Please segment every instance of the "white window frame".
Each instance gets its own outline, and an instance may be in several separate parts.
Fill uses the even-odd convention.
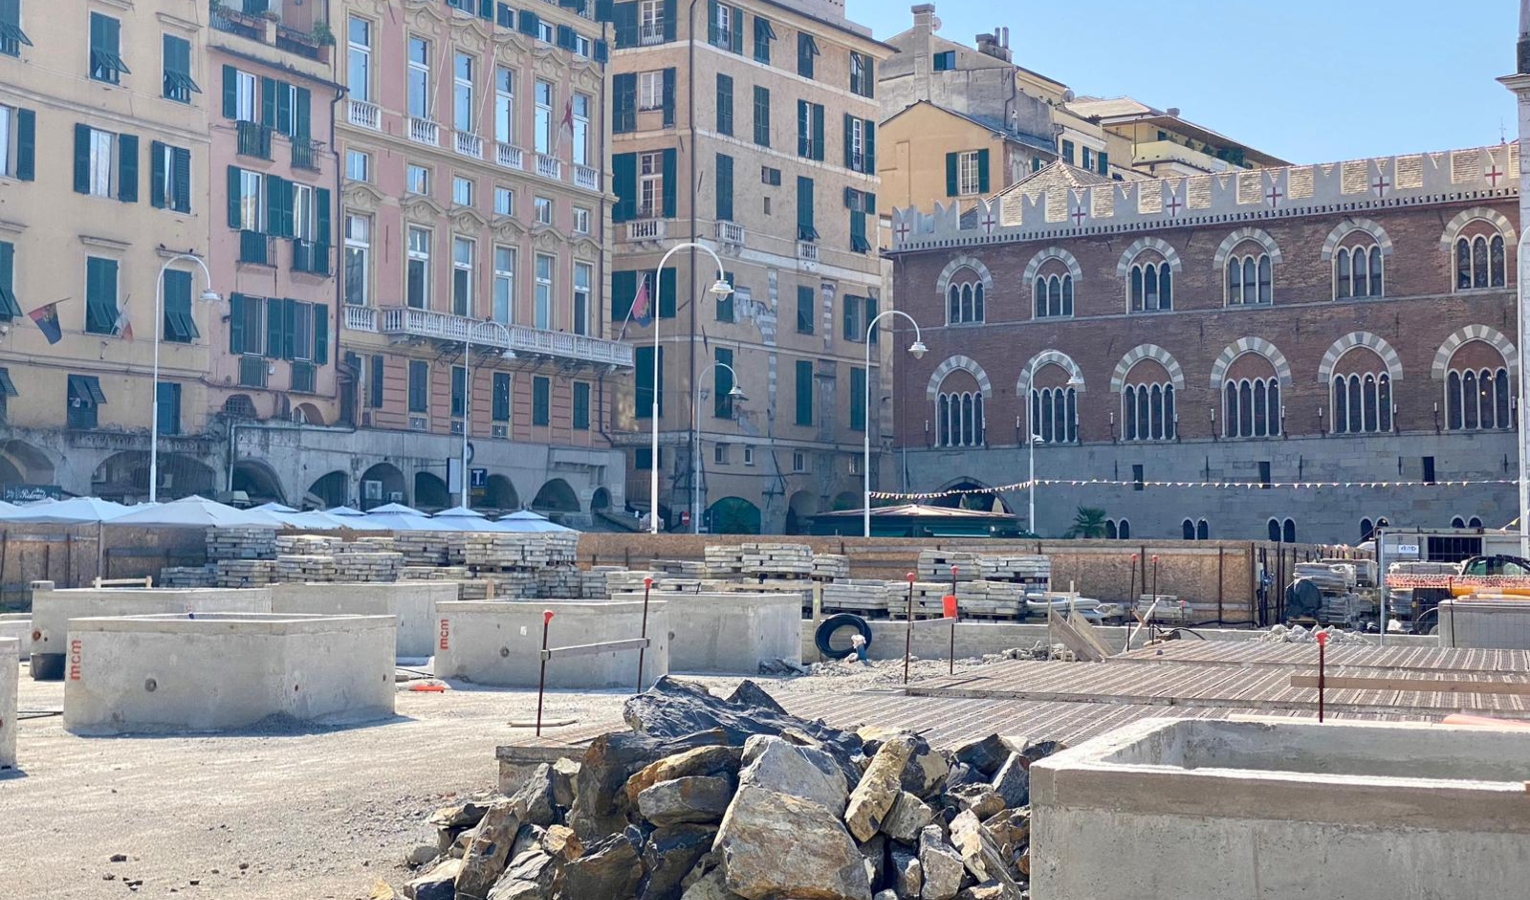
[[[715,25],[719,45],[725,48],[731,48],[732,44],[733,22],[734,9],[727,3],[718,3],[716,7],[717,11]]]
[[[850,121],[850,132],[852,144],[851,149],[854,171],[865,173],[865,131],[866,121],[854,116]]]
[[[573,208],[573,233],[582,235],[586,235],[590,234],[590,223],[592,213],[590,209],[577,206]]]
[[[534,217],[537,224],[551,225],[553,221],[553,200],[546,197],[534,196]]]
[[[550,331],[554,329],[553,290],[553,271],[556,264],[556,257],[546,254],[537,254],[534,262],[536,290],[534,301],[534,313],[533,326],[539,330]]]
[[[591,286],[593,278],[593,265],[583,262],[576,262],[574,266],[572,305],[570,329],[574,334],[587,335],[591,332]],[[583,328],[578,327],[582,317]],[[579,314],[583,309],[583,317]]]
[[[553,23],[546,20],[538,20],[538,39],[545,43],[551,44],[555,43],[555,31]]]
[[[355,16],[348,17],[347,32],[348,57],[347,80],[351,82],[359,62],[361,73],[360,84],[348,83],[347,87],[352,98],[364,102],[370,102],[372,73],[371,60],[371,45],[373,24],[371,20]],[[364,41],[357,41],[355,37],[355,28],[358,23],[365,30]]]
[[[513,188],[496,185],[494,189],[494,211],[496,215],[513,216],[515,205],[514,200],[515,196]]]
[[[964,151],[959,154],[958,161],[958,195],[963,196],[979,195],[981,188],[981,169],[978,151]]]
[[[406,231],[407,250],[406,255],[406,275],[403,300],[406,306],[410,306],[408,294],[409,275],[408,271],[411,266],[418,264],[422,271],[422,294],[419,305],[412,308],[429,309],[431,304],[432,284],[432,262],[433,232],[429,229],[418,226],[407,226]],[[417,246],[416,236],[423,236],[423,242]]]
[[[581,34],[576,33],[574,43],[573,53],[578,57],[587,59],[592,56],[592,43],[589,38]]]
[[[538,78],[534,86],[535,118],[535,152],[544,155],[551,155],[554,144],[555,115],[553,111],[556,99],[555,84]],[[546,102],[542,99],[545,92]]]
[[[474,206],[476,193],[474,180],[458,175],[453,175],[452,200],[454,205],[469,207]]]
[[[406,193],[424,196],[429,196],[430,190],[431,171],[428,167],[408,162],[406,166]],[[419,189],[417,191],[415,181],[417,180]]]
[[[729,444],[720,442],[714,445],[713,459],[714,465],[729,465]]]
[[[451,300],[453,314],[471,317],[475,316],[474,304],[477,242],[471,238],[460,235],[454,235],[452,245],[452,262],[453,274]],[[459,279],[466,274],[463,295],[459,298]],[[464,249],[467,255],[464,260]]]
[[[518,248],[497,244],[494,250],[494,291],[492,315],[494,320],[508,325],[514,323],[515,309],[515,275],[518,259]]]
[[[240,227],[241,231],[265,232],[264,176],[260,173],[247,170],[240,170]]]
[[[662,208],[663,196],[663,154],[659,152],[639,153],[639,198],[637,214],[639,218],[656,218]]]
[[[474,77],[477,61],[475,57],[470,54],[454,50],[453,69],[453,107],[454,129],[459,132],[476,133]],[[465,78],[461,72],[465,62],[467,73]]]
[[[369,152],[353,149],[347,149],[346,169],[348,180],[370,183],[371,179],[371,165],[372,157]],[[356,175],[358,167],[360,171],[360,178]]]
[[[92,128],[90,132],[89,153],[89,195],[100,197],[115,197],[119,186],[117,182],[117,137],[114,133]]]
[[[406,87],[406,110],[411,118],[433,121],[433,109],[430,77],[431,43],[429,39],[417,37],[411,34],[407,38],[406,49],[408,61]],[[416,43],[424,48],[424,62],[415,59]],[[415,93],[417,84],[420,92],[420,104],[415,103]]]
[[[17,166],[16,162],[17,142],[15,138],[15,132],[17,125],[17,107],[0,104],[0,177],[15,177]]]
[[[572,147],[572,162],[577,165],[588,165],[589,159],[588,139],[590,123],[590,110],[593,102],[589,95],[575,92],[573,96],[572,108],[573,118]]]
[[[515,141],[515,71],[505,66],[497,66],[495,78],[495,117],[496,139],[499,143],[513,145]]]
[[[236,121],[253,122],[258,121],[259,111],[258,80],[255,74],[236,69]]]
[[[345,223],[345,265],[342,270],[342,288],[346,290],[345,302],[352,305],[365,306],[370,305],[370,245],[371,217],[347,213]],[[349,261],[354,257],[359,257],[361,262],[362,276],[359,303],[351,297],[346,279],[349,271]]]
[[[292,182],[292,203],[293,235],[294,240],[313,241],[315,229],[314,191],[311,186]]]
[[[743,463],[746,467],[755,465],[754,454],[754,449],[752,445],[746,444],[743,447]]]
[[[657,40],[662,38],[665,28],[663,0],[641,0],[639,10],[640,40]]]
[[[663,103],[663,70],[652,70],[639,72],[638,111],[654,111],[662,109]]]

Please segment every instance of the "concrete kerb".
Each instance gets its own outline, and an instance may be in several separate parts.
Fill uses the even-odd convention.
[[[223,731],[247,728],[274,717],[310,725],[339,725],[387,718],[394,715],[396,620],[393,616],[308,616],[235,613],[202,613],[70,619],[63,723],[72,733],[97,734]]]
[[[643,602],[556,600],[529,601],[459,601],[438,604],[434,670],[438,677],[500,687],[537,688],[540,673],[543,612],[550,609],[555,615],[550,627],[550,648],[638,639],[642,634]],[[550,661],[547,668],[547,689],[637,689],[639,651],[632,649]],[[665,602],[655,601],[649,604],[647,634],[651,643],[644,654],[643,689],[670,671],[671,619]]]
[[[14,638],[0,638],[0,769],[14,768],[17,764],[16,748],[18,728],[17,716],[18,712],[19,653],[20,641]]]

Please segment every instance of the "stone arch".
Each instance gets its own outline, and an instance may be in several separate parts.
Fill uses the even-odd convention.
[[[542,485],[531,505],[533,510],[561,513],[578,513],[582,511],[581,505],[577,495],[565,479],[555,478]]]
[[[1481,220],[1491,223],[1502,233],[1506,244],[1514,244],[1517,240],[1516,229],[1509,219],[1497,211],[1487,207],[1472,207],[1457,214],[1445,227],[1440,240],[1441,249],[1450,253],[1453,244],[1460,231],[1472,221]]]
[[[1055,259],[1062,261],[1074,279],[1075,289],[1082,279],[1082,269],[1076,258],[1066,249],[1054,245],[1039,252],[1033,257],[1024,273],[1022,284],[1029,285],[1033,283],[1038,272],[1043,264],[1050,260]]]
[[[1281,264],[1283,260],[1279,246],[1270,235],[1261,229],[1252,227],[1244,227],[1231,232],[1221,243],[1216,253],[1214,263],[1219,279],[1226,266],[1228,257],[1237,246],[1246,241],[1251,240],[1261,245],[1270,258],[1272,266]]]
[[[806,534],[813,518],[819,511],[819,498],[817,494],[806,490],[796,492],[792,495],[788,507],[785,532],[789,534]]]
[[[992,386],[991,381],[985,370],[974,360],[964,355],[956,355],[945,360],[935,369],[927,388],[927,399],[932,401],[936,399],[941,385],[947,375],[958,370],[966,371],[974,377],[979,384],[982,395],[986,400],[992,398]]]
[[[1168,351],[1155,344],[1142,344],[1125,354],[1116,367],[1112,376],[1110,390],[1115,393],[1123,391],[1125,379],[1136,364],[1144,359],[1152,359],[1158,362],[1167,370],[1176,391],[1183,391],[1185,387],[1184,373],[1179,363]]]
[[[297,424],[324,426],[327,422],[321,410],[313,403],[305,402],[293,406],[292,419]]]
[[[708,508],[710,532],[714,534],[760,534],[762,521],[760,509],[754,504],[741,498],[729,496],[719,500]]]
[[[405,478],[401,470],[391,463],[381,462],[370,467],[363,472],[359,481],[361,487],[360,508],[364,511],[396,501],[407,504],[409,500],[408,489]]]
[[[1051,364],[1059,365],[1069,373],[1071,379],[1076,379],[1080,382],[1076,389],[1079,394],[1086,392],[1085,381],[1082,371],[1076,362],[1069,355],[1057,350],[1045,350],[1035,356],[1021,369],[1016,388],[1017,396],[1023,397],[1029,394],[1032,369],[1038,371]]]
[[[1318,382],[1327,385],[1332,379],[1336,365],[1345,354],[1356,347],[1365,347],[1375,352],[1384,362],[1387,367],[1389,377],[1394,384],[1403,379],[1403,369],[1398,352],[1384,339],[1372,333],[1356,331],[1346,335],[1335,342],[1326,352],[1320,364]]]
[[[976,273],[984,287],[985,293],[991,296],[994,290],[993,278],[987,267],[977,258],[966,254],[962,254],[953,258],[942,272],[937,282],[937,296],[943,300],[947,296],[950,284],[956,273],[964,269],[970,269]]]
[[[421,470],[414,474],[413,495],[416,508],[423,510],[435,510],[444,509],[453,505],[454,495],[448,489],[446,482],[434,473]]]
[[[1321,252],[1321,257],[1325,262],[1331,260],[1340,242],[1350,234],[1359,231],[1369,234],[1376,242],[1384,256],[1392,255],[1393,243],[1385,230],[1379,223],[1367,218],[1347,218],[1342,221],[1329,233]]]
[[[324,509],[348,505],[350,497],[349,492],[349,474],[343,470],[335,470],[313,481],[300,501],[305,506],[312,502],[317,504],[318,508]]]
[[[1518,352],[1515,346],[1505,335],[1493,328],[1483,325],[1471,325],[1463,328],[1450,335],[1437,351],[1432,364],[1432,376],[1434,380],[1441,381],[1445,379],[1451,358],[1461,346],[1472,341],[1482,341],[1494,347],[1503,357],[1507,368],[1512,377],[1518,375]]]
[[[509,477],[502,474],[492,474],[487,478],[485,504],[493,509],[508,510],[515,510],[520,508],[520,502],[517,490]],[[606,499],[609,506],[609,492]]]
[[[1177,275],[1182,271],[1182,261],[1176,250],[1165,240],[1155,237],[1144,237],[1138,239],[1126,248],[1119,261],[1116,272],[1118,278],[1124,278],[1128,276],[1131,264],[1143,251],[1150,250],[1158,252],[1170,266],[1173,273]]]
[[[11,468],[15,470],[15,476],[6,475],[0,478],[0,484],[9,483],[6,479],[11,477],[17,483],[40,485],[54,483],[55,473],[55,465],[46,452],[35,446],[19,439],[11,439],[0,444],[0,460],[8,460]]]
[[[1228,369],[1239,357],[1251,353],[1265,357],[1275,369],[1282,387],[1290,387],[1293,382],[1291,368],[1285,356],[1269,341],[1256,337],[1244,337],[1224,349],[1213,365],[1210,376],[1211,390],[1220,391]]]

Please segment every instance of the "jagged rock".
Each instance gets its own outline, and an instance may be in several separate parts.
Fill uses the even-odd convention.
[[[487,900],[551,900],[558,882],[559,872],[556,860],[536,848],[520,854],[513,858],[506,870],[489,894]]]
[[[910,844],[917,843],[921,830],[935,820],[935,811],[916,796],[907,792],[901,792],[882,823],[882,832],[895,841]]]
[[[539,845],[543,852],[557,859],[568,861],[578,858],[583,853],[583,845],[571,829],[561,825],[552,825],[540,836]]]
[[[516,816],[522,823],[534,824],[544,828],[554,823],[557,818],[554,796],[554,778],[552,766],[544,763],[539,765],[511,798]]]
[[[965,785],[947,792],[946,798],[960,810],[970,810],[980,819],[987,819],[1005,810],[1005,799],[989,784]]]
[[[626,900],[634,898],[643,873],[639,851],[640,836],[634,827],[587,845],[583,854],[563,867],[562,895],[571,898],[602,898],[606,900]]]
[[[1029,878],[1031,871],[1031,861],[1029,847],[1021,855],[1016,862],[1016,867],[1023,877]]]
[[[428,823],[439,828],[456,829],[468,828],[478,824],[488,810],[489,804],[470,801],[461,804],[436,810],[428,819]]]
[[[914,748],[901,776],[902,789],[921,798],[931,796],[939,790],[949,775],[950,764],[943,755],[931,747],[923,737],[913,734]]]
[[[455,880],[462,869],[463,861],[456,859],[447,859],[436,866],[427,873],[407,883],[404,888],[405,896],[414,900],[455,900]]]
[[[916,745],[911,736],[899,735],[885,742],[878,751],[850,796],[845,815],[845,820],[851,834],[858,840],[865,841],[877,832],[900,792],[901,775]]]
[[[870,840],[859,845],[859,849],[866,866],[868,882],[874,891],[884,882],[887,853],[887,843],[886,836],[879,833]]]
[[[1012,753],[993,778],[992,786],[1002,799],[1006,808],[1018,808],[1026,806],[1029,801],[1029,763],[1020,753]]]
[[[440,854],[438,846],[433,845],[417,845],[405,855],[405,865],[412,869],[421,867],[435,861]]]
[[[552,764],[553,784],[553,797],[555,805],[565,810],[573,806],[574,801],[576,780],[581,766],[577,761],[566,758],[560,758]]]
[[[626,782],[624,789],[629,804],[636,806],[639,795],[645,790],[661,782],[694,776],[736,775],[739,770],[742,752],[738,747],[710,746],[698,748],[661,759],[641,769]]]
[[[778,736],[758,735],[749,738],[744,745],[742,761],[744,766],[739,776],[740,784],[749,784],[766,789],[799,797],[820,804],[837,816],[843,815],[849,795],[848,785],[842,769],[830,754],[815,747],[798,746]]]
[[[998,883],[991,882],[969,887],[958,893],[956,900],[1008,900],[1012,897],[1019,898],[1018,894],[1006,894],[1004,887]]]
[[[893,885],[898,897],[904,900],[916,900],[921,896],[923,885],[923,872],[922,865],[916,854],[893,850],[891,855],[893,871]]]
[[[922,900],[952,900],[961,888],[966,870],[959,854],[946,843],[938,826],[931,825],[925,828],[921,834],[919,848],[919,859],[925,877],[921,895]]]
[[[874,896],[874,900],[897,900],[897,895],[894,890],[888,890],[880,891]]]
[[[957,761],[951,767],[944,786],[944,790],[949,792],[959,787],[971,784],[987,784],[991,777],[968,765]]]
[[[725,736],[720,730],[689,735],[677,740],[666,740],[628,732],[615,732],[599,736],[591,744],[582,760],[576,783],[575,801],[566,823],[584,841],[589,842],[622,830],[627,825],[626,814],[629,807],[623,786],[636,773],[653,762],[697,747],[718,745],[724,742]]]
[[[722,822],[715,846],[722,852],[726,888],[750,900],[771,900],[788,897],[800,900],[871,900],[871,890],[860,853],[839,819],[822,806],[796,797],[748,785],[740,788]]]
[[[642,861],[645,874],[637,895],[640,900],[679,900],[682,893],[682,882],[711,848],[717,833],[717,826],[684,824],[671,827],[658,829],[648,836],[642,851]]]
[[[992,778],[1007,759],[1012,751],[1008,744],[997,734],[992,734],[984,738],[966,743],[956,748],[952,755],[955,761],[970,767],[980,773],[985,778]]]
[[[502,874],[510,857],[511,851],[521,825],[515,805],[512,801],[501,801],[491,806],[477,827],[473,828],[473,836],[465,850],[455,884],[457,896],[465,900],[483,900]]]
[[[1020,752],[1025,761],[1026,768],[1029,769],[1030,764],[1067,749],[1067,745],[1060,741],[1046,740],[1029,744]]]
[[[722,868],[718,867],[712,870],[688,887],[682,895],[680,900],[742,900],[741,896],[727,889]]]
[[[981,827],[979,819],[969,809],[957,815],[950,825],[950,843],[960,856],[966,869],[980,882],[988,879],[990,874],[987,870],[984,861]]]
[[[1006,810],[983,821],[983,828],[993,840],[1006,864],[1015,859],[1028,844],[1030,836],[1030,819],[1028,810]]]
[[[642,817],[660,828],[690,823],[711,823],[720,821],[731,801],[734,792],[732,780],[725,776],[692,776],[661,782],[641,792],[638,798],[638,808]]]
[[[546,831],[539,826],[526,824],[517,831],[508,859],[512,860],[517,858],[528,850],[539,849]]]

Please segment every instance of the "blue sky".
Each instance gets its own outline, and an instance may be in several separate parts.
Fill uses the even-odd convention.
[[[1292,162],[1306,163],[1493,144],[1517,136],[1513,96],[1493,79],[1513,71],[1518,5],[1508,0],[1443,4],[1411,0],[1284,0],[1259,4],[1180,0],[1157,4],[1109,0],[1072,4],[1026,0],[936,0],[941,36],[972,46],[974,35],[1008,25],[1016,63],[1068,84],[1079,95],[1114,96],[1127,94],[1158,108],[1179,107],[1185,118]],[[911,0],[846,0],[850,19],[870,25],[879,39],[889,37],[912,26]]]

